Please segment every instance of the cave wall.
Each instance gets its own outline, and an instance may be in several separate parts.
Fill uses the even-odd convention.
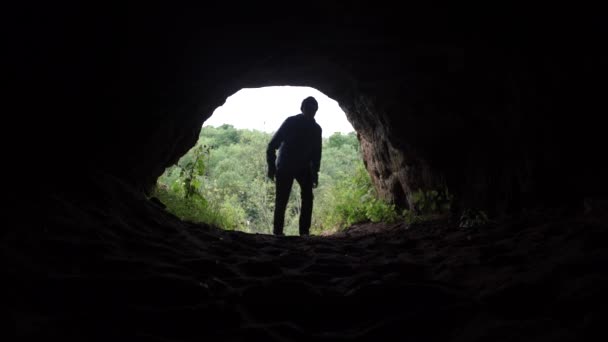
[[[541,16],[528,12],[493,10],[480,17],[462,9],[456,13],[453,8],[420,11],[416,8],[399,9],[365,2],[332,3],[312,2],[300,7],[251,4],[207,4],[194,8],[142,7],[130,6],[97,8],[51,5],[47,8],[21,9],[28,19],[14,20],[11,55],[14,75],[15,125],[23,142],[7,155],[20,166],[13,176],[21,178],[36,177],[35,191],[43,193],[72,186],[75,191],[87,191],[86,178],[98,171],[111,173],[146,191],[158,176],[194,144],[204,121],[230,95],[242,88],[276,85],[303,85],[315,87],[338,101],[359,134],[366,164],[380,195],[408,208],[412,191],[447,186],[457,197],[459,207],[479,207],[497,215],[532,207],[566,204],[577,206],[585,196],[605,196],[608,187],[604,179],[602,114],[603,76],[606,70],[606,54],[597,40],[606,30],[596,17],[565,23],[557,16]],[[26,157],[29,145],[39,148],[35,158]],[[42,177],[38,165],[48,165]]]

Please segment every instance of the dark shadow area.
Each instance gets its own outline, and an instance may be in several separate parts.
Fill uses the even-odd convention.
[[[403,224],[363,224],[331,237],[278,237],[226,231],[183,222],[164,212],[136,191],[104,176],[93,182],[104,186],[104,198],[93,203],[70,196],[50,198],[45,205],[54,213],[39,228],[3,238],[5,334],[23,339],[60,338],[64,340],[179,340],[364,341],[416,339],[446,341],[578,340],[601,336],[606,318],[608,276],[604,267],[607,256],[606,216],[590,215],[566,218],[558,213],[542,212],[465,229],[447,221],[431,221],[411,226]]]
[[[608,55],[605,50],[606,23],[599,10],[568,7],[518,8],[401,8],[366,2],[312,2],[297,8],[249,3],[203,4],[196,8],[129,6],[94,8],[53,4],[7,9],[10,35],[7,46],[10,84],[3,157],[8,163],[4,197],[9,201],[1,234],[3,340],[57,340],[374,341],[430,340],[443,341],[572,341],[605,339],[608,239],[606,222],[608,183],[606,179],[604,119]],[[340,236],[317,238],[255,236],[184,223],[148,199],[148,192],[162,172],[196,143],[203,121],[237,89],[279,84],[310,85],[340,102],[359,136],[365,165],[379,194],[412,211],[419,196],[448,188],[454,197],[453,217],[409,225],[401,223],[356,226]]]

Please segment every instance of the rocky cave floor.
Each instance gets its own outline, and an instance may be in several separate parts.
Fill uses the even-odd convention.
[[[505,220],[474,229],[462,229],[442,219],[408,227],[404,224],[361,224],[333,237],[279,237],[222,231],[209,227],[181,222],[120,182],[104,179],[92,197],[55,195],[39,203],[42,214],[20,219],[30,225],[2,236],[4,332],[18,340],[54,339],[88,341],[204,341],[563,341],[602,340],[608,320],[608,231],[605,218],[598,216],[565,216],[543,212]]]

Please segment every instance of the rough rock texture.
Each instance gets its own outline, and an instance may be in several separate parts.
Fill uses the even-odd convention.
[[[102,174],[89,182],[105,187],[104,197],[92,200],[65,193],[39,203],[51,213],[44,219],[31,217],[32,229],[13,232],[0,241],[2,280],[2,340],[127,341],[421,341],[562,341],[607,340],[608,276],[605,265],[608,260],[608,216],[592,215],[566,218],[546,211],[473,229],[462,229],[441,220],[411,227],[400,224],[362,224],[330,237],[280,237],[231,232],[183,222],[162,211],[131,186]]]
[[[156,7],[152,4],[97,7],[51,2],[26,8],[7,7],[5,53],[8,81],[3,140],[5,219],[0,233],[2,285],[2,340],[142,340],[401,341],[405,340],[502,341],[580,341],[604,333],[606,318],[606,198],[605,131],[606,29],[601,10],[582,13],[575,8],[483,8],[422,8],[388,6],[379,2],[320,2],[267,4],[205,1],[197,8]],[[338,101],[359,134],[370,173],[383,196],[407,207],[411,191],[447,185],[458,201],[456,208],[479,207],[494,217],[514,213],[528,213],[520,218],[506,219],[477,231],[462,231],[443,221],[411,230],[402,225],[361,227],[344,236],[304,239],[246,235],[180,222],[146,199],[144,193],[159,175],[194,144],[204,120],[230,95],[242,88],[271,85],[305,85],[315,87]],[[571,216],[549,214],[548,208],[564,206]],[[529,216],[532,208],[544,209],[539,216]]]
[[[462,207],[480,207],[495,215],[527,208],[560,204],[582,206],[584,196],[606,195],[605,167],[600,161],[603,139],[598,121],[605,105],[601,100],[607,57],[599,42],[605,31],[602,21],[591,12],[581,16],[574,8],[553,8],[554,12],[500,8],[466,7],[424,9],[411,6],[403,9],[357,2],[340,3],[310,2],[297,8],[268,4],[205,4],[197,8],[133,7],[94,9],[63,7],[37,8],[15,22],[14,71],[18,77],[16,118],[24,140],[45,146],[39,158],[19,158],[20,172],[34,169],[37,164],[53,165],[56,171],[43,178],[43,189],[92,170],[103,169],[144,189],[194,144],[203,121],[232,94],[242,88],[275,85],[305,85],[315,87],[338,101],[362,138],[369,171],[382,195],[406,207],[411,191],[448,185]],[[569,25],[562,22],[560,15],[567,15]]]

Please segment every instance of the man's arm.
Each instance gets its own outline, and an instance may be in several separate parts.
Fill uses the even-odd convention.
[[[319,128],[318,135],[313,142],[312,168],[313,174],[312,173],[313,179],[313,187],[316,188],[318,184],[318,174],[320,167],[321,158],[322,152],[322,131],[320,127]]]
[[[268,169],[268,178],[273,179],[275,175],[276,171],[276,151],[280,146],[284,139],[285,121],[274,135],[268,145],[266,153]]]

